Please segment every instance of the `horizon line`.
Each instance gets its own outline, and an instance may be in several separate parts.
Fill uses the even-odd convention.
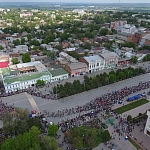
[[[11,3],[9,2],[14,3],[24,3],[28,2],[33,3],[77,3],[82,4],[87,3],[92,4],[93,3],[98,4],[96,3],[105,4],[117,4],[119,3],[117,2],[104,2],[106,3],[102,2],[104,3],[98,2],[51,2],[45,1],[41,2],[35,1],[31,2],[29,1],[23,2],[13,1],[15,2],[9,1],[1,1],[0,3]],[[146,2],[138,2],[134,3],[130,2],[132,3],[128,2],[129,3],[124,2],[120,2],[119,4],[134,4],[141,3],[146,4],[150,4],[150,3]]]

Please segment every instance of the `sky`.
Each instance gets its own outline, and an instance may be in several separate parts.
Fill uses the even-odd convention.
[[[64,2],[67,3],[65,2],[70,3],[72,2],[73,3],[118,3],[119,1],[119,0],[0,0],[0,2]],[[150,0],[120,0],[120,2],[121,3],[150,3]]]

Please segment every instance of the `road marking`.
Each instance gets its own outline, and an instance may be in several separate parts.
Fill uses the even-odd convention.
[[[40,112],[40,110],[37,105],[35,101],[32,96],[25,92],[26,95],[34,111],[35,110],[38,112]]]

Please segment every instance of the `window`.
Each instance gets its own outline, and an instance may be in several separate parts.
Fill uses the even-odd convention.
[[[97,66],[99,66],[99,63],[97,63]]]
[[[147,133],[150,137],[150,133],[147,129]]]

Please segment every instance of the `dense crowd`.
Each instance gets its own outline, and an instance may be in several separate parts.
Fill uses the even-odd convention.
[[[146,82],[141,82],[136,86],[129,87],[125,87],[117,91],[113,91],[110,93],[105,94],[99,97],[97,97],[93,100],[92,100],[84,105],[81,106],[77,105],[76,107],[68,108],[61,110],[59,110],[55,112],[49,112],[45,110],[47,115],[47,117],[62,117],[74,114],[80,114],[82,112],[87,112],[92,111],[90,112],[94,114],[96,113],[100,113],[98,112],[102,111],[113,113],[116,113],[112,111],[112,106],[120,101],[122,101],[124,97],[128,97],[130,94],[138,92],[142,90],[150,88],[150,81]]]
[[[59,95],[50,93],[51,92],[44,94],[38,89],[40,88],[33,87],[31,88],[26,89],[18,90],[14,92],[5,93],[5,91],[3,91],[0,95],[2,97],[10,96],[21,93],[26,92],[29,94],[39,97],[46,99],[48,99],[55,100],[59,98]]]
[[[3,120],[3,113],[4,115],[5,111],[9,111],[11,114],[14,110],[14,103],[13,105],[9,105],[6,103],[2,102],[2,99],[0,102],[0,120]]]

